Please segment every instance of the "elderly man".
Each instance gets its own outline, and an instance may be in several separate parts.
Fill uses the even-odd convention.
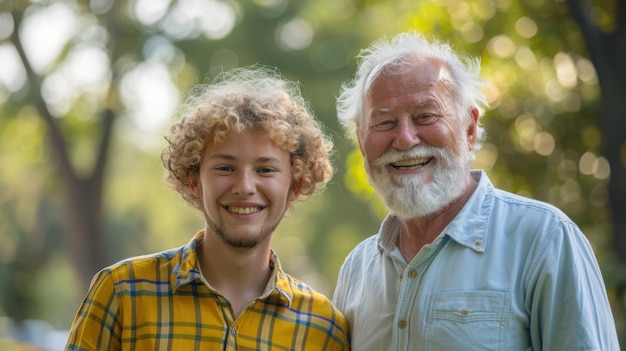
[[[361,52],[359,66],[354,80],[343,86],[337,104],[339,120],[358,141],[370,183],[390,210],[377,234],[363,241],[347,257],[341,269],[333,301],[348,319],[353,351],[415,350],[619,350],[616,330],[602,277],[590,244],[575,223],[554,206],[496,189],[484,172],[470,169],[474,154],[484,139],[480,119],[488,103],[480,90],[479,60],[455,53],[448,45],[425,39],[423,35],[412,32],[398,34],[389,41],[381,40]]]

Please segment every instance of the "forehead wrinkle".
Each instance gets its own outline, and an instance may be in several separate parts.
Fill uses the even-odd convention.
[[[417,110],[433,105],[438,105],[438,104],[435,99],[430,98],[426,98],[426,99],[416,102],[413,106],[413,110]],[[386,114],[394,112],[395,109],[387,107],[382,107],[372,110],[372,115],[381,114]]]

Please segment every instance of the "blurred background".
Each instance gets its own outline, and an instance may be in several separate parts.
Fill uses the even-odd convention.
[[[159,157],[164,135],[185,93],[194,85],[205,82],[222,70],[257,63],[278,67],[285,76],[302,83],[302,92],[334,141],[336,175],[325,192],[297,205],[294,212],[282,222],[273,242],[285,269],[331,297],[337,273],[346,254],[360,241],[376,232],[385,211],[367,183],[358,151],[336,123],[334,103],[341,83],[353,77],[358,51],[377,38],[413,28],[482,59],[483,75],[490,83],[485,90],[491,106],[483,121],[490,137],[477,157],[475,167],[484,169],[499,188],[554,204],[576,221],[593,245],[604,275],[622,344],[626,342],[626,117],[626,7],[617,0],[194,0],[60,0],[54,1],[0,0],[0,350],[61,350],[73,317],[93,275],[101,268],[124,258],[184,245],[203,224],[201,216],[165,185]]]

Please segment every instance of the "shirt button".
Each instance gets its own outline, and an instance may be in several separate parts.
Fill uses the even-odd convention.
[[[406,320],[401,320],[400,322],[399,320],[398,326],[400,329],[404,329],[407,325],[407,324]]]
[[[416,270],[411,270],[408,275],[410,278],[414,278],[418,275],[417,274]]]
[[[468,314],[468,310],[466,309],[462,309],[461,308],[460,313],[462,316],[466,316]]]
[[[236,328],[232,327],[234,328],[231,328],[230,332],[232,336],[236,336]]]

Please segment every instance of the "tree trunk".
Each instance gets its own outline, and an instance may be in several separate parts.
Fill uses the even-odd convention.
[[[78,175],[70,160],[67,144],[58,125],[58,119],[52,116],[40,92],[41,78],[33,70],[23,49],[19,33],[22,13],[17,11],[13,13],[16,29],[10,38],[21,58],[27,74],[30,98],[34,103],[39,115],[44,121],[47,127],[48,140],[55,165],[66,194],[64,201],[64,241],[69,250],[72,263],[76,268],[85,291],[96,271],[106,264],[106,254],[103,236],[102,219],[102,197],[104,186],[104,179],[112,131],[112,127],[115,117],[114,113],[108,109],[103,112],[101,118],[101,138],[96,154],[94,165],[90,174],[83,178]]]
[[[610,165],[611,171],[608,189],[611,217],[613,250],[621,263],[626,264],[626,111],[623,107],[623,101],[626,96],[626,39],[626,6],[621,6],[619,1],[615,2],[615,31],[608,33],[601,30],[594,22],[590,15],[592,11],[586,0],[568,0],[573,16],[579,25],[587,47],[590,58],[594,65],[598,76],[601,93],[601,119],[600,124],[603,137],[603,153]]]

